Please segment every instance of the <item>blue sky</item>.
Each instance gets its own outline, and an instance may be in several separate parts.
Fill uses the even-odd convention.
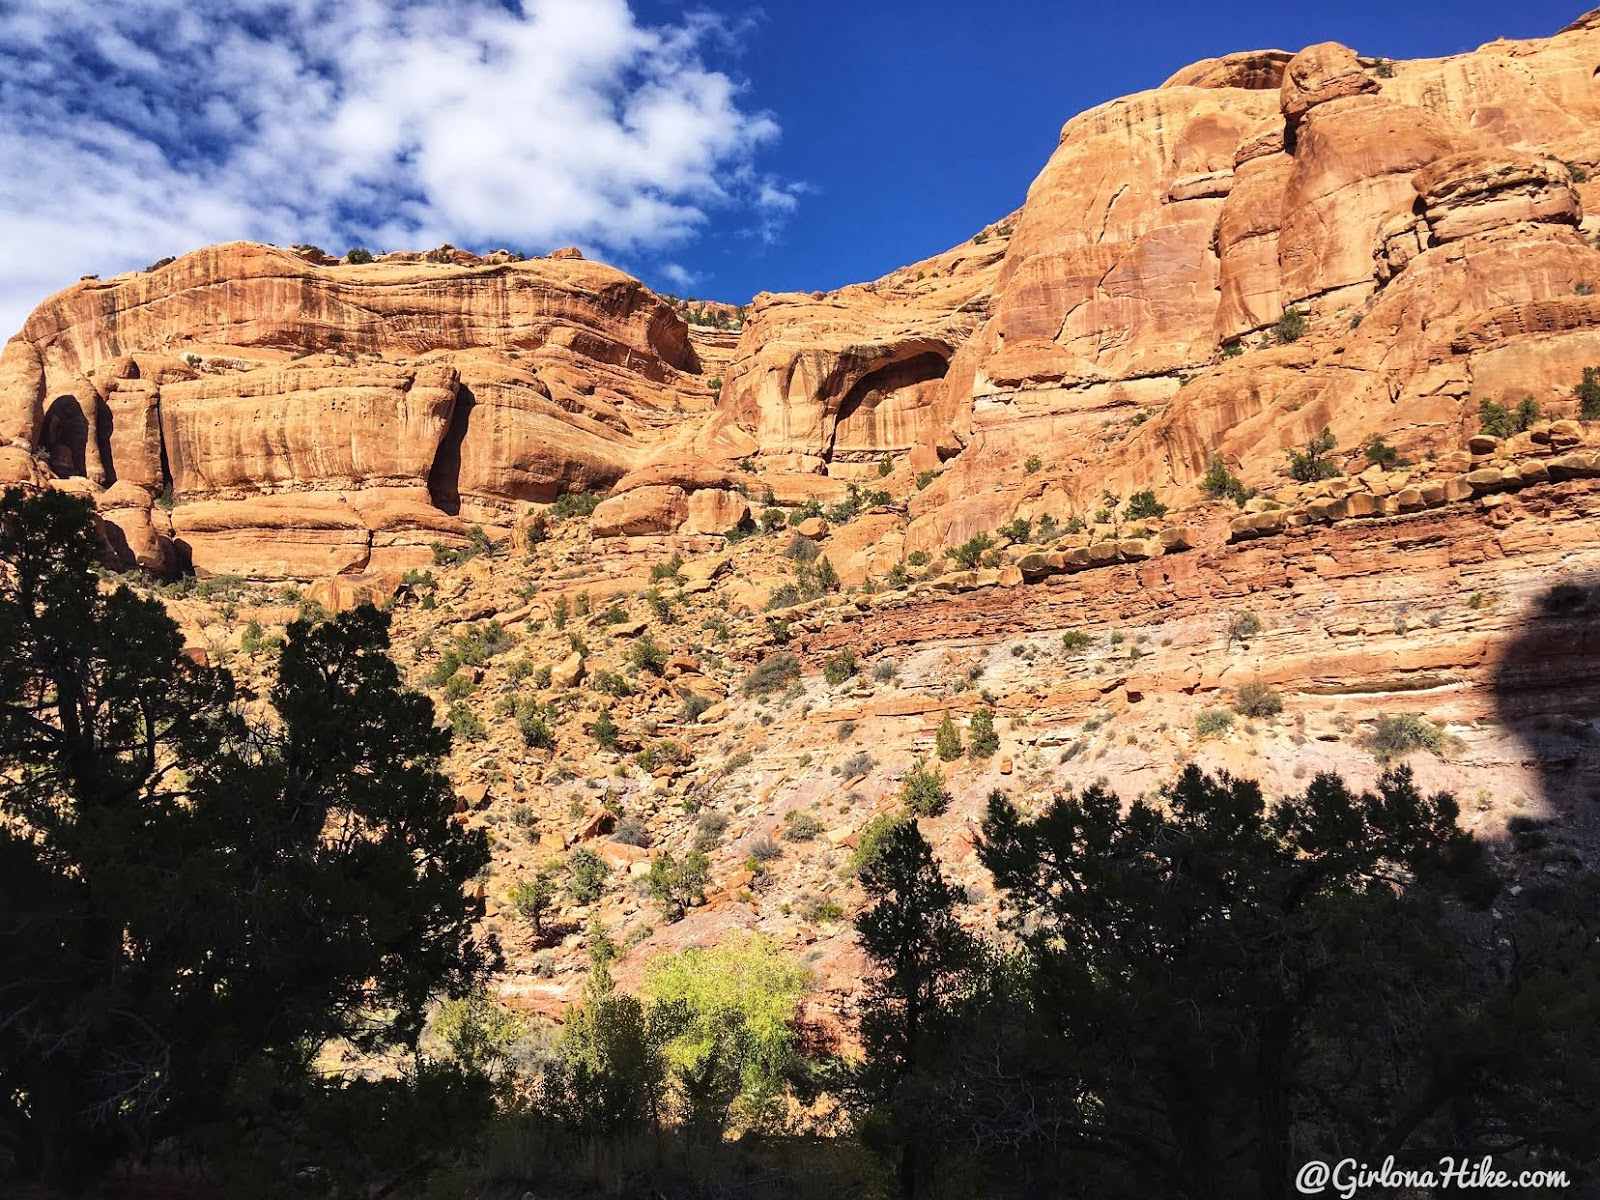
[[[1185,63],[1227,51],[1341,40],[1365,54],[1402,58],[1458,53],[1498,37],[1546,36],[1580,14],[1573,4],[1425,0],[1305,5],[1155,3],[1082,5],[1022,2],[820,0],[755,7],[719,0],[688,5],[649,0],[7,0],[0,41],[0,323],[14,330],[37,299],[89,272],[105,275],[225,238],[396,248],[508,246],[535,254],[570,242],[678,294],[743,301],[759,290],[819,289],[870,278],[950,246],[1018,206],[1067,118],[1108,98],[1155,85]]]

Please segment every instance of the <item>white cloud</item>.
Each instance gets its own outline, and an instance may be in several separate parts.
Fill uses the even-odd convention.
[[[770,115],[749,111],[734,80],[708,63],[706,53],[734,33],[703,14],[664,28],[641,25],[624,0],[391,0],[12,0],[0,37],[0,250],[0,330],[15,330],[36,301],[86,272],[111,273],[216,240],[313,241],[339,253],[350,239],[385,248],[454,242],[479,247],[507,244],[534,252],[569,242],[639,262],[693,237],[718,209],[736,209],[747,226],[767,231],[793,207],[799,190],[757,169],[756,154],[779,133]]]

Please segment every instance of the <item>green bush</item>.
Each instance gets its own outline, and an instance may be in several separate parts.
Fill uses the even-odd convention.
[[[1221,454],[1211,454],[1207,461],[1207,469],[1201,480],[1200,486],[1205,495],[1213,499],[1227,498],[1242,508],[1251,495],[1244,486],[1241,480],[1229,471]]]
[[[675,552],[668,560],[652,565],[650,572],[651,583],[669,581],[681,583],[683,581],[682,570],[685,561],[680,553]]]
[[[989,758],[999,749],[999,739],[994,724],[994,715],[989,708],[979,708],[973,714],[968,724],[969,754],[975,758]]]
[[[1373,436],[1364,448],[1365,457],[1369,462],[1382,467],[1386,470],[1391,470],[1406,464],[1398,450],[1388,444],[1382,434]]]
[[[1582,380],[1574,389],[1574,394],[1580,403],[1580,419],[1585,420],[1600,420],[1600,367],[1583,367]]]
[[[1130,496],[1124,509],[1124,517],[1131,519],[1155,519],[1165,516],[1169,508],[1157,500],[1155,493],[1151,488],[1134,493]]]
[[[823,670],[824,678],[829,685],[838,686],[854,676],[858,670],[857,659],[851,650],[844,649],[825,660]]]
[[[700,695],[691,695],[685,698],[679,710],[678,717],[681,722],[687,724],[695,722],[705,712],[712,707],[712,702],[708,697]]]
[[[1078,630],[1067,630],[1062,635],[1062,642],[1063,650],[1070,653],[1085,649],[1092,645],[1093,639],[1088,633]]]
[[[978,533],[959,546],[945,550],[945,556],[955,561],[962,567],[970,570],[980,565],[983,555],[993,548],[994,542],[988,533]]]
[[[1479,405],[1479,433],[1498,438],[1507,438],[1527,430],[1541,418],[1540,406],[1531,397],[1527,397],[1513,410],[1490,399],[1481,399]]]
[[[919,473],[916,477],[916,487],[920,490],[925,490],[937,477],[937,472],[931,470],[927,470]]]
[[[1043,461],[1041,457],[1037,455],[1031,455],[1024,461],[1024,469],[1027,474],[1034,474],[1039,472],[1043,467]]]
[[[942,812],[948,804],[950,796],[944,785],[943,777],[938,770],[918,760],[902,780],[901,801],[910,812],[920,816],[935,816]]]
[[[352,247],[346,254],[345,261],[352,265],[363,265],[373,263],[374,255],[367,249],[363,247]]]
[[[936,734],[936,751],[940,760],[948,762],[960,757],[963,751],[960,735],[948,711],[944,715]]]
[[[820,548],[816,542],[803,536],[794,535],[783,549],[784,556],[799,564],[808,564],[815,561],[820,555]]]
[[[909,814],[902,810],[878,813],[868,821],[859,834],[856,848],[852,852],[849,864],[850,874],[858,876],[879,858],[893,831],[911,821]]]
[[[469,676],[463,673],[457,673],[447,680],[443,689],[444,698],[452,701],[464,699],[476,690],[476,684]]]
[[[601,749],[611,751],[617,748],[619,732],[610,709],[606,708],[601,710],[589,728],[590,734]]]
[[[544,918],[554,905],[556,894],[555,881],[551,874],[541,870],[533,879],[517,881],[509,891],[508,898],[516,913],[531,924],[536,934],[542,933]]]
[[[475,743],[483,740],[487,732],[482,720],[463,704],[457,703],[451,706],[447,714],[447,720],[456,736],[465,742]]]
[[[551,750],[555,748],[555,738],[546,720],[546,714],[532,704],[518,705],[517,722],[519,732],[526,746],[536,749]]]
[[[822,824],[811,813],[795,810],[786,814],[783,834],[784,840],[802,842],[814,840],[824,832]]]
[[[1397,716],[1381,715],[1364,739],[1364,745],[1381,765],[1418,750],[1423,750],[1441,757],[1445,749],[1445,738],[1442,730],[1424,718],[1415,714],[1404,714]]]
[[[646,877],[646,886],[651,896],[658,904],[669,923],[683,919],[688,907],[702,900],[710,866],[704,853],[692,849],[680,862],[671,852],[663,852],[652,860],[649,873]]]
[[[1223,735],[1232,728],[1234,720],[1233,714],[1225,708],[1213,707],[1202,711],[1196,718],[1196,733],[1202,738]]]
[[[1021,517],[1017,517],[997,530],[998,535],[1016,543],[1026,543],[1031,540],[1033,532],[1032,520]]]
[[[1234,708],[1240,715],[1251,718],[1265,718],[1279,714],[1283,708],[1283,703],[1280,693],[1258,680],[1253,680],[1240,685],[1235,691]]]
[[[757,935],[741,941],[725,940],[710,948],[695,947],[656,956],[647,964],[640,992],[656,1012],[672,1012],[671,1035],[665,1046],[665,1061],[676,1084],[676,1106],[685,1129],[708,1144],[720,1144],[725,1128],[760,1131],[781,1119],[786,1082],[795,1072],[800,1054],[799,1007],[810,981],[809,971],[768,938]]]
[[[1299,340],[1305,334],[1307,325],[1305,312],[1295,307],[1290,307],[1280,316],[1273,329],[1275,338],[1279,344],[1288,344]]]
[[[744,695],[766,695],[800,678],[801,671],[799,661],[794,655],[786,652],[778,652],[769,656],[749,672],[742,685]]]
[[[567,863],[569,873],[567,887],[569,896],[579,904],[591,904],[601,898],[611,874],[610,869],[593,849],[582,847],[573,852]]]
[[[635,640],[629,650],[629,661],[639,669],[658,676],[664,673],[668,656],[665,650],[656,643],[652,635],[647,631]]]
[[[1338,467],[1327,459],[1327,454],[1336,446],[1336,439],[1329,427],[1325,426],[1320,432],[1309,440],[1303,449],[1290,449],[1286,452],[1289,459],[1289,474],[1295,480],[1303,483],[1314,482],[1335,477],[1340,473]]]
[[[563,493],[546,509],[549,516],[562,520],[574,517],[586,517],[591,515],[602,499],[598,494],[585,492]]]

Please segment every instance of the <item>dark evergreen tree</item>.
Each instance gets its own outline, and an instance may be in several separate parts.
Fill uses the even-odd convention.
[[[1016,1072],[1010,1097],[979,1121],[991,1138],[1007,1141],[1009,1116],[1038,1109],[1014,1098],[1029,1091],[1058,1114],[1051,1126],[1022,1132],[1031,1149],[1100,1196],[1276,1197],[1290,1184],[1291,1148],[1376,1152],[1404,1120],[1408,1095],[1429,1073],[1433,1031],[1464,983],[1459,947],[1430,885],[1451,885],[1487,899],[1481,847],[1456,828],[1456,805],[1448,795],[1423,796],[1405,769],[1387,772],[1375,792],[1356,795],[1329,774],[1268,812],[1256,784],[1190,768],[1153,803],[1123,804],[1099,784],[1028,820],[1000,796],[992,799],[979,852],[1003,892],[1032,965],[1028,1006],[1000,1060]]]
[[[861,1010],[860,1032],[865,1058],[854,1082],[857,1100],[897,1156],[901,1200],[913,1200],[919,1194],[930,1135],[941,1119],[931,1102],[936,1093],[943,1042],[983,955],[979,942],[958,924],[956,909],[966,901],[964,893],[944,879],[928,843],[913,820],[892,827],[879,850],[861,870],[861,883],[872,905],[855,919],[862,945],[878,967]]]
[[[223,1159],[251,1136],[301,1148],[275,1163],[294,1171],[312,1160],[305,1114],[318,1107],[360,1111],[365,1101],[314,1071],[316,1055],[337,1038],[364,1052],[413,1048],[431,995],[463,992],[484,974],[491,951],[474,940],[466,885],[487,861],[486,842],[452,823],[453,795],[438,766],[450,735],[434,727],[430,702],[403,689],[387,652],[387,617],[370,608],[289,629],[271,699],[275,720],[249,729],[234,708],[230,676],[186,658],[178,629],[158,602],[97,580],[93,518],[85,504],[52,491],[32,498],[12,491],[0,498],[0,636],[9,650],[0,668],[0,1061],[0,1157],[25,1175],[70,1184],[173,1141],[197,1143]],[[471,1108],[471,1096],[433,1074],[429,1106]],[[383,1107],[393,1111],[399,1084],[391,1080]]]

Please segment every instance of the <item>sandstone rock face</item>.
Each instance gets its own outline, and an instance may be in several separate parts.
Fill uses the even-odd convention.
[[[1353,51],[1339,43],[1329,42],[1308,47],[1292,58],[1285,68],[1280,86],[1280,105],[1288,125],[1293,129],[1312,108],[1329,102],[1379,91],[1379,83],[1365,71]]]
[[[68,483],[93,499],[120,561],[267,577],[402,571],[481,524],[503,532],[567,492],[606,492],[591,529],[600,538],[719,537],[771,506],[847,505],[855,519],[829,519],[829,558],[848,585],[880,578],[911,552],[943,549],[1016,520],[1077,521],[1129,546],[1149,541],[1096,514],[1105,500],[1153,489],[1169,507],[1200,501],[1198,481],[1216,456],[1250,488],[1287,489],[1284,452],[1329,427],[1336,440],[1334,470],[1360,474],[1363,445],[1379,434],[1413,461],[1466,453],[1480,401],[1535,402],[1553,419],[1578,415],[1572,389],[1600,358],[1600,187],[1593,131],[1600,122],[1600,23],[1583,19],[1551,38],[1490,44],[1451,58],[1388,64],[1336,43],[1225,55],[1181,69],[1159,88],[1106,103],[1069,120],[1022,208],[951,250],[871,282],[826,293],[757,296],[741,332],[697,330],[635,280],[566,250],[529,263],[447,247],[356,266],[256,245],[213,246],[147,273],[83,282],[46,301],[0,355],[0,472],[9,481]],[[1361,488],[1355,507],[1424,503],[1432,479]],[[1343,494],[1287,498],[1348,511]],[[1252,511],[1252,535],[1278,520]]]
[[[607,499],[599,504],[593,514],[592,527],[596,536],[603,537],[668,533],[677,529],[689,517],[688,493],[676,485],[655,485],[638,487]]]
[[[508,527],[522,509],[571,491],[604,490],[633,468],[662,408],[706,405],[710,398],[687,328],[674,310],[632,278],[571,253],[526,263],[505,254],[392,255],[366,267],[345,265],[242,242],[200,250],[150,272],[83,282],[45,301],[0,355],[0,441],[39,454],[54,476],[139,489],[146,517],[127,493],[105,509],[127,547],[122,561],[147,566],[159,559],[147,510],[163,490],[175,501],[179,557],[202,570],[232,571],[261,551],[254,574],[364,569],[370,552],[415,559],[421,531],[459,536],[465,520]],[[32,476],[31,457],[7,454],[0,462],[8,483]],[[294,523],[295,502],[277,497],[306,496],[304,523]]]
[[[1588,297],[1600,274],[1585,222],[1583,173],[1596,165],[1592,131],[1600,116],[1600,25],[1582,21],[1550,39],[1494,43],[1453,58],[1390,65],[1329,42],[1291,55],[1263,50],[1204,61],[1177,73],[1160,89],[1111,102],[1071,120],[1015,222],[981,324],[951,355],[926,436],[938,449],[918,466],[945,466],[935,483],[911,497],[905,549],[937,551],[1020,516],[1087,517],[1105,489],[1123,496],[1148,486],[1182,502],[1214,453],[1256,485],[1283,481],[1284,451],[1330,425],[1346,457],[1377,433],[1406,444],[1408,454],[1449,453],[1473,432],[1480,398],[1515,405],[1528,395],[1553,415],[1568,415],[1583,367],[1600,362]],[[774,307],[746,332],[740,359],[761,362],[765,378],[792,382],[790,404],[724,391],[722,411],[763,446],[817,453],[825,438],[812,355],[823,345],[800,316]],[[1307,326],[1294,344],[1275,344],[1274,325],[1293,307]]]

